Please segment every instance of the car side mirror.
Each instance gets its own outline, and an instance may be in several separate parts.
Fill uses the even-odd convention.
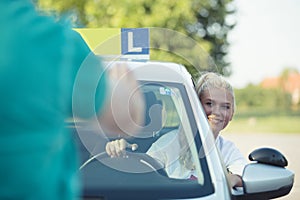
[[[257,161],[258,163],[262,163],[276,166],[285,167],[288,165],[288,161],[287,160],[283,154],[277,150],[272,148],[260,148],[255,150],[249,154],[249,160],[253,161]]]
[[[288,162],[287,161],[283,154],[276,150],[271,148],[261,148],[255,150],[249,154],[249,159],[253,162],[247,165],[244,169],[242,178],[243,182],[243,190],[242,194],[235,195],[236,199],[253,199],[258,200],[270,199],[279,197],[287,195],[291,190],[293,186],[294,180],[294,173],[286,168]]]
[[[244,170],[242,179],[243,179],[244,190],[244,194],[253,198],[248,199],[269,199],[284,196],[288,194],[292,188],[294,180],[294,173],[289,170],[282,167],[277,166],[258,163],[251,163],[246,166]]]

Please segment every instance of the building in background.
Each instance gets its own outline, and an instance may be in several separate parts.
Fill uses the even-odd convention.
[[[292,104],[294,105],[298,105],[300,102],[300,73],[294,71],[278,77],[273,77],[265,78],[261,83],[261,87],[268,89],[276,89],[274,88],[282,89],[286,92],[290,94],[291,94],[292,100]]]

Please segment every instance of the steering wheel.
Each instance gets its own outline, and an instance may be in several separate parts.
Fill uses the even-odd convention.
[[[84,163],[80,168],[80,170],[82,169],[90,163],[96,161],[102,162],[105,165],[109,167],[120,171],[132,173],[140,173],[155,172],[161,175],[168,177],[168,176],[165,170],[164,165],[152,157],[145,153],[140,153],[126,152],[126,155],[122,157],[110,157],[106,152],[102,152],[93,156]]]

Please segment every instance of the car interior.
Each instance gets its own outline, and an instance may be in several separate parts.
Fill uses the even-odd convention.
[[[122,194],[129,198],[134,198],[138,199],[137,191],[143,191],[151,194],[151,198],[156,199],[155,195],[164,196],[169,198],[174,197],[179,197],[190,198],[199,196],[213,192],[212,186],[207,184],[201,185],[196,181],[181,179],[175,179],[169,178],[162,164],[155,159],[145,153],[153,143],[162,136],[172,130],[178,128],[178,113],[172,113],[168,120],[172,120],[166,122],[164,118],[166,119],[163,102],[172,102],[171,97],[168,93],[168,88],[155,85],[156,89],[152,91],[151,85],[144,87],[144,94],[146,102],[145,121],[144,126],[138,135],[126,139],[130,143],[135,143],[139,146],[136,152],[132,152],[129,148],[125,157],[110,158],[105,152],[105,146],[107,142],[117,138],[108,138],[98,133],[84,125],[75,127],[70,126],[73,130],[75,139],[78,145],[80,156],[80,173],[82,174],[84,189],[84,194],[88,194],[88,196],[99,196],[99,194],[110,197],[109,199],[119,198]],[[175,105],[171,105],[170,110],[174,110]],[[199,187],[208,187],[204,190],[200,190]],[[142,192],[140,198],[146,198]],[[157,90],[165,90],[157,93]],[[156,97],[166,98],[163,100]],[[112,191],[118,191],[117,194]],[[156,194],[157,190],[160,193]],[[151,180],[150,182],[144,180]],[[183,190],[187,192],[182,193]]]

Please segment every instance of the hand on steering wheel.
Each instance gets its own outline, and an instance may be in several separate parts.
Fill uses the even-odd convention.
[[[105,149],[107,154],[112,157],[116,157],[125,156],[126,154],[126,148],[130,148],[133,151],[137,150],[138,146],[137,144],[132,144],[128,143],[125,139],[119,139],[107,143]]]

